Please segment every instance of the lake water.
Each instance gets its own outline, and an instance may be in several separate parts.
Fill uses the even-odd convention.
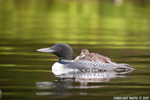
[[[78,100],[76,99],[99,100],[139,100],[150,100],[150,60],[150,12],[150,2],[147,0],[137,0],[136,2],[132,0],[120,0],[116,1],[108,0],[105,1],[101,0],[84,0],[78,1],[78,0],[42,1],[38,0],[34,1],[28,0],[22,0],[18,1],[14,0],[9,1],[7,0],[1,0],[0,3],[0,98],[3,100],[48,100],[61,99]],[[59,77],[53,74],[51,69],[52,65],[59,59],[55,55],[46,53],[37,52],[36,50],[40,48],[50,47],[57,43],[67,43],[73,48],[75,57],[80,54],[81,49],[86,48],[91,52],[95,52],[110,57],[114,62],[121,63],[126,63],[132,65],[135,70],[127,74],[105,73],[71,73],[67,76],[63,75]]]

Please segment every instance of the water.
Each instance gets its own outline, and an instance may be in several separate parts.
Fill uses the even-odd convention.
[[[146,100],[149,100],[150,94],[150,75],[149,71],[150,57],[149,50],[150,52],[150,42],[149,38],[150,34],[150,27],[149,29],[150,21],[149,19],[150,15],[150,10],[149,1],[143,0],[144,1],[137,0],[137,2],[128,0],[121,2],[111,2],[108,0],[104,1],[100,0],[100,1],[95,0],[91,1],[68,1],[64,0],[60,1],[44,1],[36,0],[38,1],[23,0],[17,1],[13,0],[9,1],[5,0],[1,0],[0,3],[0,74],[0,98],[3,100],[25,100],[29,99],[33,100],[65,99],[95,99],[110,100],[120,98],[128,98],[133,99],[142,97]],[[91,52],[95,52],[110,57],[114,62],[121,63],[127,63],[131,65],[136,69],[132,73],[117,75],[114,73],[70,73],[69,77],[64,76],[58,77],[53,74],[51,69],[52,65],[59,59],[55,55],[37,52],[36,49],[52,46],[57,43],[67,43],[73,48],[75,57],[80,54],[81,49],[86,48]]]

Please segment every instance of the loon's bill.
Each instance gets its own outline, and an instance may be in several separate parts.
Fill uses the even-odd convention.
[[[49,47],[50,48],[45,48],[37,49],[37,51],[42,52],[51,53],[55,51],[53,50]]]

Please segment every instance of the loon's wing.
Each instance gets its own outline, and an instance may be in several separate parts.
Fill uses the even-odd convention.
[[[94,71],[96,70],[97,71],[114,71],[118,72],[123,71],[134,70],[131,65],[127,64],[118,64],[113,62],[111,63],[96,62],[95,62],[83,60],[79,61],[73,61],[70,63],[69,64],[70,67],[73,68],[83,70],[83,69],[86,70],[90,71],[88,70],[92,71],[90,70]]]
[[[61,61],[67,62],[67,67],[73,69],[77,69],[81,71],[112,71],[121,72],[130,70],[134,70],[131,65],[127,64],[118,64],[114,62],[109,61],[111,62],[108,63],[98,62],[89,61],[85,60],[78,60],[80,61],[72,60],[63,60]]]

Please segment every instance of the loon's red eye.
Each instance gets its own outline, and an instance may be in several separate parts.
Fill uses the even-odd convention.
[[[60,50],[61,50],[61,47],[57,48]]]

